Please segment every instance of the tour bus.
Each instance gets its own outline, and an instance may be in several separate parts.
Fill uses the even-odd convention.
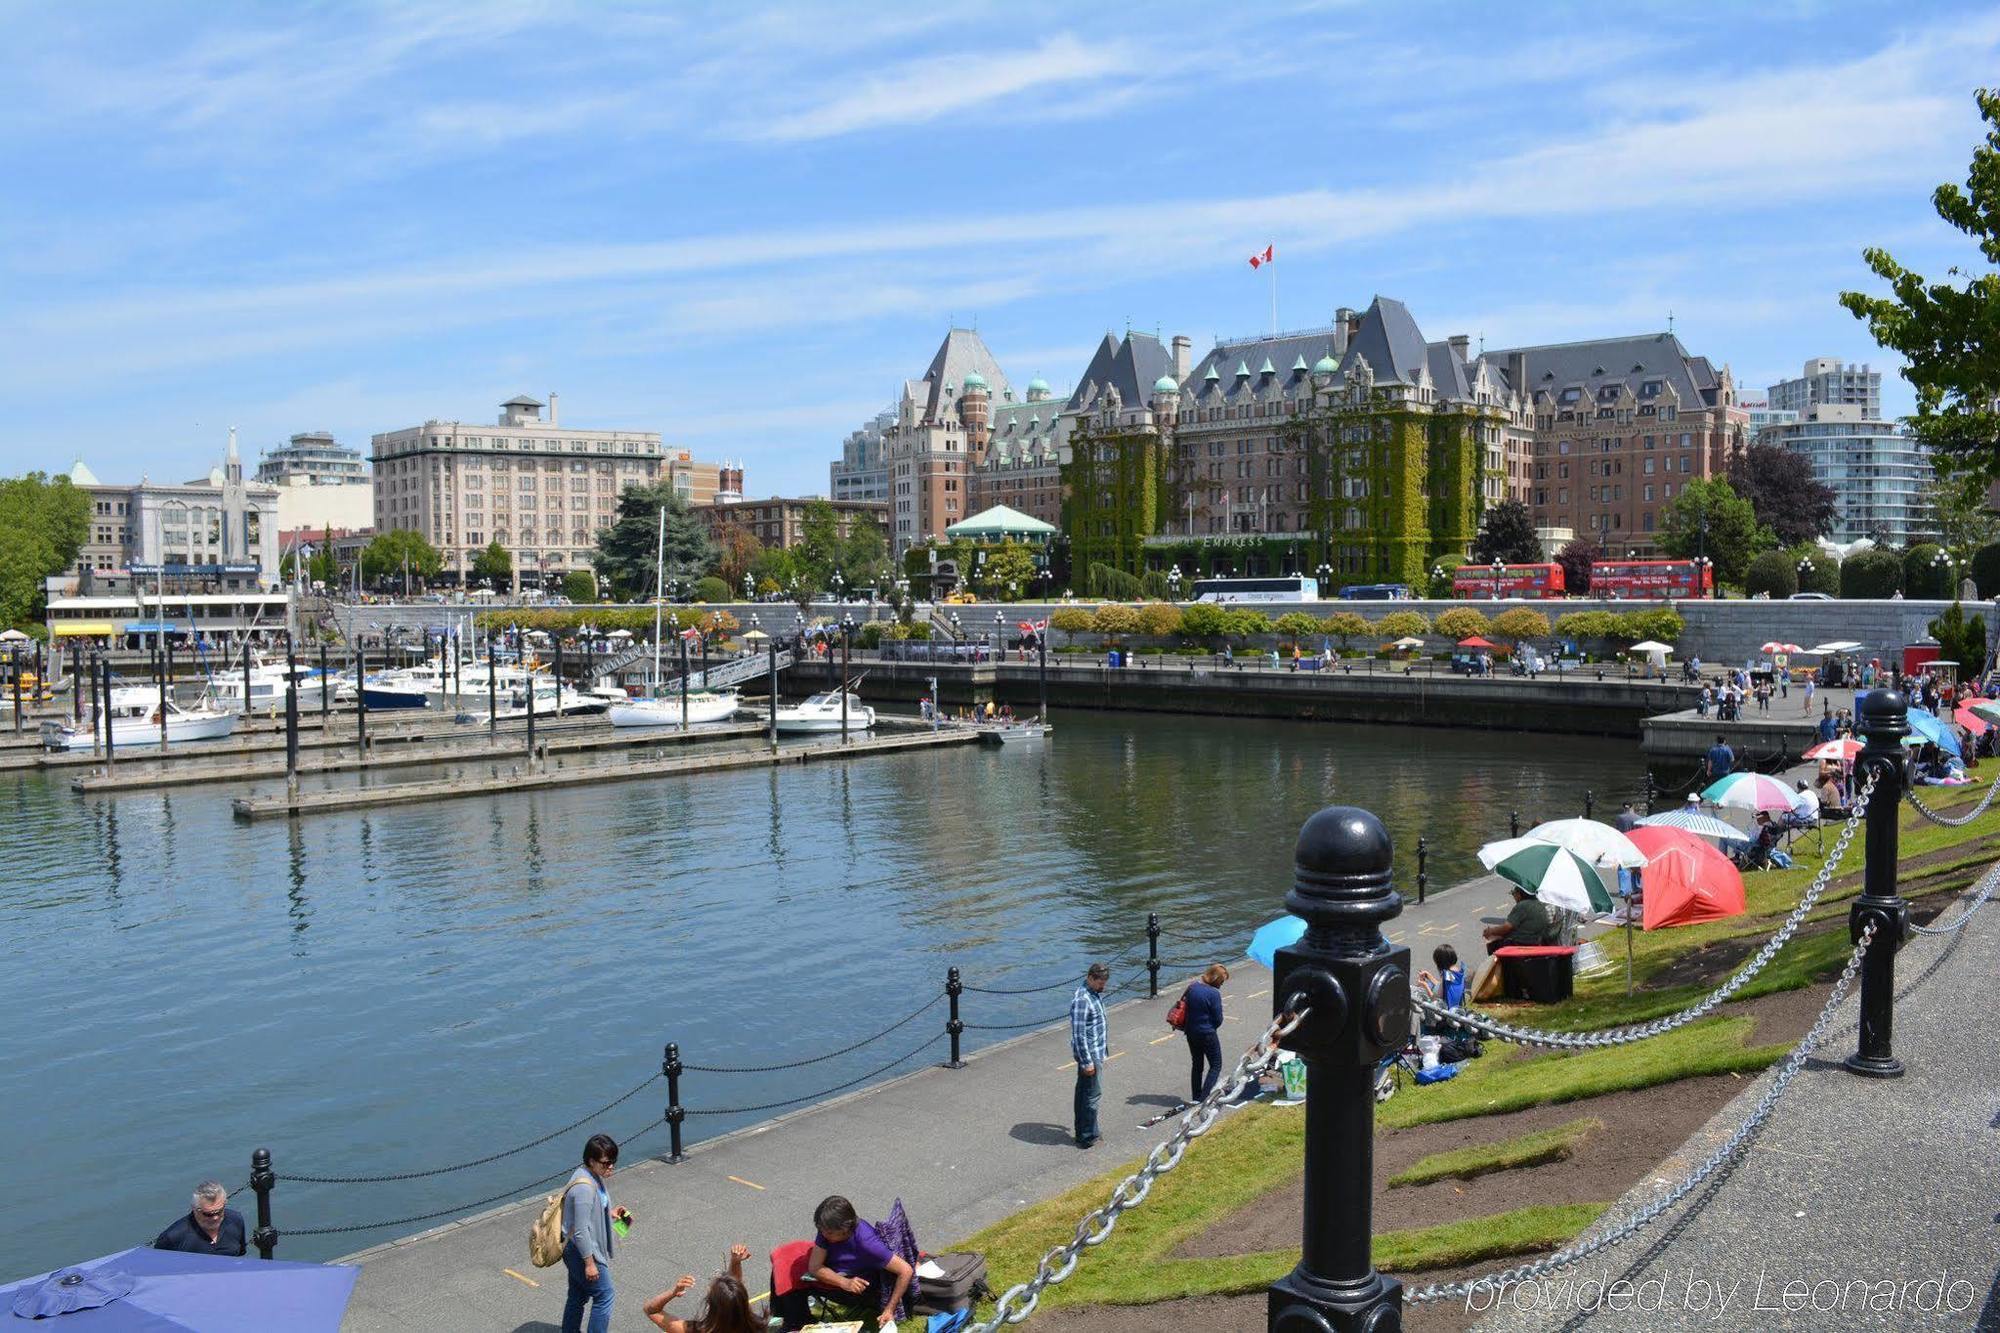
[[[1408,600],[1412,598],[1412,592],[1408,585],[1393,583],[1382,584],[1348,585],[1340,588],[1337,595],[1343,600]]]
[[[1197,579],[1192,585],[1193,601],[1210,603],[1266,603],[1313,602],[1319,599],[1317,579],[1296,574],[1264,577]]]
[[[1712,566],[1691,560],[1626,560],[1622,561],[1593,561],[1591,568],[1590,596],[1623,600],[1652,600],[1701,597],[1709,594],[1713,587]]]
[[[1545,599],[1565,597],[1565,580],[1562,566],[1554,563],[1504,564],[1497,576],[1491,565],[1465,564],[1454,570],[1452,578],[1453,596],[1465,599]]]

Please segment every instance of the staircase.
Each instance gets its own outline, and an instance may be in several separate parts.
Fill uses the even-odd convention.
[[[956,643],[960,632],[956,630],[948,616],[942,612],[936,604],[932,604],[929,610],[928,621],[933,642]]]
[[[693,671],[689,678],[691,688],[717,689],[740,684],[763,677],[771,668],[771,658],[766,655],[737,658],[711,667],[707,672]],[[776,658],[777,669],[784,670],[793,664],[793,653],[788,649],[778,651]]]
[[[602,684],[644,663],[650,663],[654,651],[650,643],[636,642],[625,649],[604,659],[592,669],[592,685]]]

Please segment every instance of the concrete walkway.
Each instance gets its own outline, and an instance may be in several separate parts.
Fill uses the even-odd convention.
[[[1104,1141],[1087,1153],[1070,1143],[1072,1073],[1066,1027],[1049,1028],[975,1053],[958,1072],[932,1067],[730,1135],[692,1145],[683,1164],[628,1159],[612,1182],[614,1199],[633,1210],[638,1224],[616,1253],[614,1329],[649,1328],[638,1307],[685,1271],[703,1278],[719,1270],[728,1244],[743,1241],[755,1255],[748,1272],[753,1295],[767,1289],[765,1256],[775,1243],[810,1235],[811,1209],[827,1193],[845,1193],[868,1218],[880,1219],[901,1196],[923,1243],[935,1249],[1150,1151],[1171,1126],[1139,1127],[1188,1093],[1188,1058],[1183,1040],[1164,1025],[1164,1013],[1185,978],[1162,973],[1160,998],[1128,1001],[1109,1010],[1110,1048],[1101,1112]],[[539,1196],[350,1257],[363,1267],[344,1330],[355,1333],[414,1329],[553,1333],[560,1318],[565,1284],[562,1269],[537,1270],[527,1262],[527,1233],[541,1203]],[[1466,959],[1480,958],[1479,928],[1505,914],[1505,885],[1490,876],[1433,896],[1390,923],[1389,938],[1412,948],[1414,967],[1428,967],[1434,943],[1452,942]],[[1232,1064],[1272,1012],[1268,972],[1244,959],[1227,960],[1234,974],[1225,990],[1224,1060]],[[575,1153],[592,1127],[585,1127],[559,1149]],[[1128,965],[1114,973],[1113,985],[1144,975]],[[1067,1008],[1067,990],[1050,992],[1050,1009]],[[646,1143],[663,1152],[657,1131]]]
[[[1898,1081],[1854,1077],[1839,1064],[1855,1047],[1858,983],[1823,1041],[1735,1166],[1630,1242],[1503,1300],[1481,1330],[1656,1330],[2000,1329],[2000,1083],[2000,1036],[1989,1015],[2000,962],[2000,902],[1989,902],[1955,938],[1917,937],[1899,953],[1894,1049],[1909,1071]],[[1625,1218],[1705,1160],[1742,1122],[1773,1076],[1767,1073],[1616,1205],[1607,1217]],[[1592,1295],[1621,1280],[1632,1284],[1621,1311]],[[1942,924],[1959,917],[1956,904],[1942,912]]]

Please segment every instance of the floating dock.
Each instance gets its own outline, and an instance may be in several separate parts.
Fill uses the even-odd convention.
[[[233,810],[238,819],[251,820],[373,808],[475,796],[570,788],[639,779],[842,760],[875,755],[980,743],[981,737],[972,729],[931,730],[927,728],[910,734],[769,749],[760,748],[599,767],[542,769],[487,778],[456,779],[395,784],[335,792],[291,792],[234,799]]]

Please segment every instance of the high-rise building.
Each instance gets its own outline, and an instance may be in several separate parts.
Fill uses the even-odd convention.
[[[1012,400],[1011,384],[975,330],[951,329],[921,379],[905,381],[895,409],[895,420],[881,432],[890,491],[890,541],[895,555],[914,544],[943,535],[945,529],[973,511],[969,501],[970,470],[984,460],[990,439],[993,402]]]
[[[256,481],[279,489],[279,527],[286,532],[304,528],[353,530],[366,527],[372,522],[373,492],[361,451],[338,444],[329,431],[312,431],[291,435],[288,444],[263,452],[256,471]]]
[[[890,497],[890,483],[883,436],[897,421],[897,411],[892,407],[880,413],[850,434],[842,444],[842,457],[830,465],[830,494],[834,500],[887,501]]]
[[[1772,386],[1768,390],[1770,408],[1802,413],[1812,406],[1833,405],[1855,406],[1861,409],[1860,420],[1881,421],[1881,375],[1868,364],[1842,363],[1838,357],[1816,357],[1806,362],[1801,376]]]
[[[1687,351],[1673,333],[1661,333],[1487,351],[1481,359],[1499,368],[1508,388],[1528,398],[1533,434],[1530,509],[1539,528],[1567,528],[1604,546],[1646,556],[1656,554],[1660,513],[1689,482],[1723,476],[1731,453],[1745,444],[1749,414],[1737,401],[1731,372]]]
[[[542,419],[543,403],[522,394],[503,403],[496,425],[438,421],[373,436],[374,482],[373,524],[378,533],[401,529],[416,530],[444,555],[444,581],[463,583],[478,552],[494,541],[511,553],[513,588],[557,582],[568,572],[588,569],[597,533],[613,521],[619,495],[626,486],[655,484],[665,474],[665,455],[658,432],[560,427],[552,394],[549,419]]]

